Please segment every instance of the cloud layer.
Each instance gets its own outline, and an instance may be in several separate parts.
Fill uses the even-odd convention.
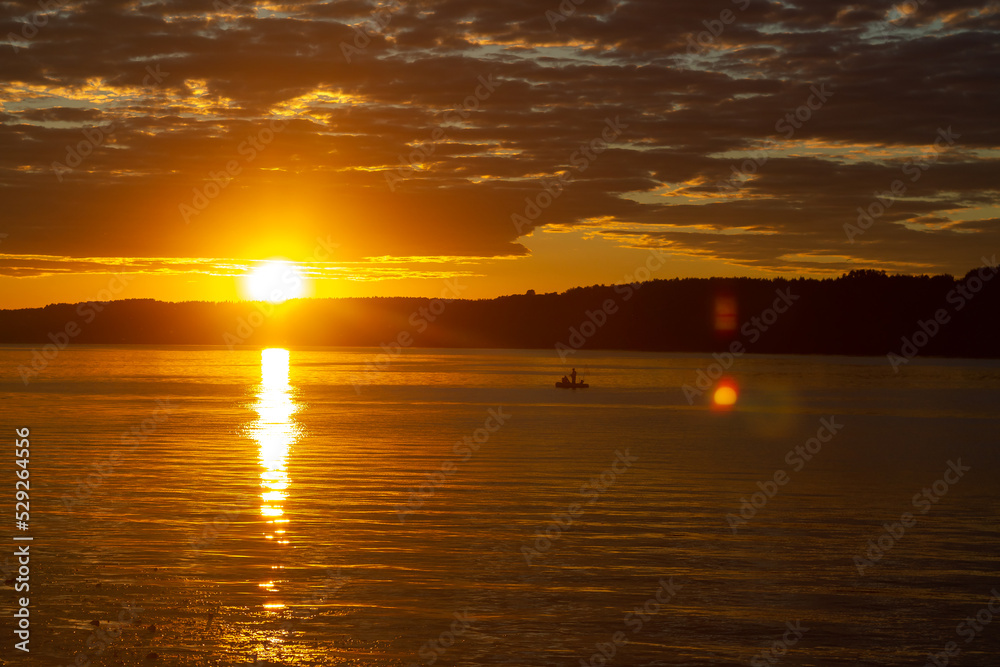
[[[1000,3],[947,2],[841,4],[813,0],[694,3],[659,0],[560,2],[447,0],[380,3],[352,0],[313,3],[55,0],[45,3],[0,1],[0,35],[8,35],[0,57],[0,187],[4,199],[0,275],[33,275],[61,258],[210,258],[249,259],[273,252],[310,261],[318,238],[336,238],[335,261],[362,262],[371,257],[501,257],[526,255],[524,236],[543,226],[580,227],[625,246],[649,246],[787,275],[831,272],[867,265],[905,272],[963,272],[1000,245],[1000,125]],[[101,262],[62,262],[85,272]]]

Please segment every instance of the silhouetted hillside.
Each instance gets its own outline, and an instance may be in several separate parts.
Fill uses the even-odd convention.
[[[708,352],[727,348],[736,339],[750,352],[879,355],[900,351],[907,336],[921,355],[998,357],[997,333],[1000,322],[1000,286],[980,277],[995,275],[991,268],[958,280],[948,276],[888,276],[880,272],[864,271],[826,280],[702,279],[658,280],[640,284],[575,288],[561,294],[524,294],[485,300],[459,300],[449,303],[423,298],[372,298],[293,301],[278,305],[247,303],[166,303],[144,299],[97,303],[51,305],[45,308],[0,311],[0,342],[37,344],[92,343],[245,345],[291,345],[546,348],[559,344],[574,348]]]

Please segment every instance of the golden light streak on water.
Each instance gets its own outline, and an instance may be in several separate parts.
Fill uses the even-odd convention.
[[[261,351],[261,382],[257,389],[257,400],[252,406],[258,418],[249,426],[250,435],[258,445],[259,452],[261,497],[260,514],[267,519],[270,532],[264,534],[264,538],[276,544],[288,545],[287,532],[288,519],[284,515],[284,504],[287,499],[291,483],[287,470],[287,462],[291,447],[299,438],[300,428],[292,417],[301,409],[295,400],[289,379],[290,355],[288,349],[270,348]],[[261,588],[270,593],[277,592],[275,581],[260,583]],[[274,608],[284,606],[269,602],[265,607]]]

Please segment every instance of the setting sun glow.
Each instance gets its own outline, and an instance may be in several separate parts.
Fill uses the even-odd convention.
[[[306,290],[306,281],[301,271],[295,263],[281,259],[273,259],[262,262],[242,279],[242,292],[245,299],[256,301],[267,301],[273,303],[278,303],[291,299],[305,296]]]

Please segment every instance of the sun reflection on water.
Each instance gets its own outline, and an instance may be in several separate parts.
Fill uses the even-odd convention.
[[[261,351],[261,381],[257,393],[257,401],[252,405],[258,417],[250,426],[250,435],[259,445],[259,459],[261,467],[261,500],[260,513],[267,521],[270,531],[264,537],[279,544],[288,544],[284,506],[290,485],[287,469],[287,460],[291,446],[299,439],[300,427],[292,418],[300,408],[293,395],[293,391],[289,381],[289,350],[272,348]]]

